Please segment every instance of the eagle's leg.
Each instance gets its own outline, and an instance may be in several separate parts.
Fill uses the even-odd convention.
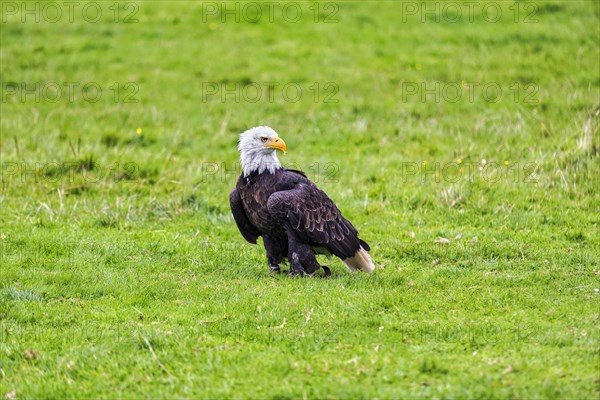
[[[277,273],[281,271],[279,264],[282,263],[285,256],[285,250],[281,248],[283,247],[279,241],[267,235],[263,235],[263,242],[266,252],[268,264],[271,272]]]
[[[320,267],[317,261],[313,250],[310,245],[302,243],[295,232],[291,229],[287,229],[288,239],[288,257],[290,264],[290,272],[289,274],[293,276],[298,275],[300,276],[305,274],[311,276],[313,276]]]

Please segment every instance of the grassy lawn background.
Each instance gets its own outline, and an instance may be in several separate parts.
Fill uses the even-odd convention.
[[[55,23],[3,6],[0,39],[2,193],[0,197],[2,264],[0,271],[0,395],[7,398],[274,397],[596,398],[599,392],[599,198],[599,3],[575,1],[516,3],[500,2],[502,18],[490,23],[476,6],[472,19],[440,6],[437,14],[424,15],[424,4],[411,2],[291,3],[303,11],[297,22],[283,16],[284,2],[275,7],[272,23],[265,11],[258,22],[246,3],[227,3],[233,14],[213,14],[215,3],[150,1],[133,3],[97,2],[103,14],[98,22],[86,21],[78,7],[71,22],[63,5],[63,17]],[[238,176],[236,141],[241,131],[259,124],[271,125],[286,141],[289,150],[282,163],[302,169],[326,191],[371,246],[378,270],[372,275],[350,274],[340,262],[323,260],[333,271],[332,279],[297,279],[269,275],[262,248],[245,243],[229,212],[228,195]],[[501,87],[498,98],[480,88]],[[453,102],[456,86],[464,92]],[[72,99],[65,88],[75,83]],[[264,95],[254,102],[257,86]],[[56,85],[64,90],[54,100]]]

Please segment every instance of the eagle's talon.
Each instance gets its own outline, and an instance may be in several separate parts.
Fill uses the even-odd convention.
[[[270,271],[272,273],[280,273],[281,271],[281,269],[279,265],[269,265]]]

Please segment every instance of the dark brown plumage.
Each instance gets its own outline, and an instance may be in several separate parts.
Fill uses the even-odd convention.
[[[366,251],[370,250],[368,244],[359,239],[357,230],[341,213],[331,199],[301,172],[279,167],[272,172],[266,171],[259,173],[255,171],[246,176],[240,176],[235,189],[230,193],[230,202],[233,215],[240,232],[248,242],[256,244],[258,237],[262,235],[270,268],[275,271],[279,270],[279,264],[286,258],[290,259],[290,274],[314,274],[321,266],[316,262],[315,251],[334,255],[342,259],[351,270],[362,270],[369,273],[374,268]]]
[[[280,264],[287,258],[290,263],[290,275],[314,274],[321,266],[329,276],[330,272],[328,267],[319,265],[315,257],[316,253],[333,254],[340,258],[351,271],[373,272],[374,266],[368,253],[369,245],[358,238],[358,232],[350,222],[344,218],[332,200],[301,172],[283,168],[276,155],[276,150],[287,151],[286,144],[272,128],[265,126],[260,126],[248,130],[240,135],[238,147],[242,169],[242,174],[230,195],[231,210],[239,230],[248,242],[256,244],[258,237],[262,236],[270,269],[274,271],[280,271]]]

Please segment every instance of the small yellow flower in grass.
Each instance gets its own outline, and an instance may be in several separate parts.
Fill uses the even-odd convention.
[[[143,128],[139,127],[135,129],[137,130],[135,131],[137,135],[141,135],[142,133],[142,129]]]
[[[462,160],[460,157],[457,161],[457,162],[459,165],[462,164]]]
[[[505,160],[504,163],[505,166],[508,166],[509,162],[508,160]]]

